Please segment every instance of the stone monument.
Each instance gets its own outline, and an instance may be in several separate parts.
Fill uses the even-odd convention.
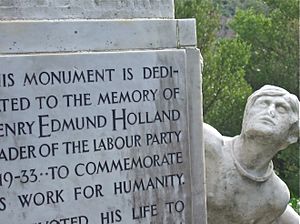
[[[70,0],[36,0],[32,1],[0,0],[0,133],[1,142],[0,153],[0,223],[19,224],[66,224],[159,223],[206,224],[206,213],[202,133],[201,100],[201,55],[196,47],[195,24],[194,19],[174,20],[174,5],[172,0],[90,0],[86,1]]]
[[[266,85],[252,94],[249,98],[245,109],[241,134],[233,138],[225,137],[212,127],[208,125],[204,125],[204,133],[206,164],[206,174],[208,210],[208,224],[220,223],[225,224],[298,224],[300,219],[297,213],[288,205],[289,199],[289,190],[283,181],[274,173],[272,159],[276,153],[298,140],[299,136],[299,102],[296,96],[279,87]]]

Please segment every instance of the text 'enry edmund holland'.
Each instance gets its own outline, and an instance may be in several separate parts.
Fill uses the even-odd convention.
[[[156,123],[173,122],[178,121],[181,117],[181,112],[177,109],[148,112],[130,112],[126,108],[121,109],[111,109],[110,121],[109,116],[101,115],[82,116],[67,118],[62,118],[52,117],[48,114],[42,115],[38,115],[36,120],[30,121],[20,121],[16,122],[0,123],[0,137],[13,136],[20,136],[36,134],[39,138],[50,137],[55,133],[67,131],[76,131],[92,129],[100,129],[106,127],[110,122],[112,131],[127,130],[131,126],[144,125]]]

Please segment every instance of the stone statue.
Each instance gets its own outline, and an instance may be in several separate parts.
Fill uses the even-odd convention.
[[[288,188],[282,180],[274,173],[272,159],[279,151],[285,149],[288,145],[296,142],[299,137],[299,102],[296,96],[279,87],[267,85],[252,94],[248,99],[244,114],[241,134],[235,137],[224,137],[214,128],[206,124],[204,126],[204,135],[206,164],[208,219],[208,224],[299,224],[299,216],[288,204],[290,197]]]

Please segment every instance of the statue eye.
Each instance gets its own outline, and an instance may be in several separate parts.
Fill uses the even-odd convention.
[[[259,102],[259,105],[262,107],[266,107],[270,104],[269,103],[267,100],[263,100]]]
[[[281,105],[278,105],[276,108],[279,113],[286,113],[288,110],[285,106]]]

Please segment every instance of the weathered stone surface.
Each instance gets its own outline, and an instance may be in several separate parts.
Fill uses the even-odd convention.
[[[299,223],[299,216],[288,206],[289,198],[289,190],[283,181],[277,176],[273,170],[273,166],[272,159],[277,153],[298,140],[299,136],[299,102],[297,97],[278,87],[272,86],[265,86],[253,93],[248,99],[244,115],[242,130],[240,135],[233,138],[223,136],[216,130],[209,125],[205,125],[204,133],[206,164],[206,175],[208,210],[208,223],[212,224],[216,223],[231,224],[268,224],[283,223],[295,224]]]
[[[5,209],[1,213],[1,220],[12,224],[25,223],[36,223],[73,217],[86,219],[91,223],[102,223],[107,213],[113,211],[113,217],[127,223],[133,223],[142,219],[142,223],[153,221],[160,223],[193,223],[193,218],[199,220],[203,217],[191,217],[192,206],[190,202],[197,198],[204,202],[203,192],[192,192],[192,187],[204,186],[198,173],[191,173],[190,166],[203,168],[201,163],[196,163],[190,156],[191,146],[201,145],[200,139],[190,133],[191,122],[200,126],[199,114],[199,105],[188,106],[189,97],[195,97],[195,89],[190,86],[187,90],[186,55],[185,50],[173,50],[151,51],[65,54],[12,56],[0,56],[2,76],[6,81],[1,83],[1,114],[0,135],[2,139],[0,168],[3,172],[1,179],[0,194],[4,199]],[[188,119],[188,112],[190,107],[198,110],[190,114],[193,120]],[[152,209],[152,213],[143,213],[138,209],[141,208]],[[205,207],[202,202],[202,214]]]
[[[98,0],[37,0],[21,0],[23,1],[15,0],[0,0],[0,20],[21,19],[69,19],[73,18],[94,19],[111,19],[150,18],[174,18],[174,6],[173,0]]]
[[[90,20],[86,21],[82,20],[66,21],[5,21],[0,22],[0,53],[53,52],[91,51],[127,50],[130,49],[134,50],[141,49],[158,49],[196,46],[195,29],[195,19],[175,20],[164,20],[160,19],[150,20],[140,19],[142,20]]]

